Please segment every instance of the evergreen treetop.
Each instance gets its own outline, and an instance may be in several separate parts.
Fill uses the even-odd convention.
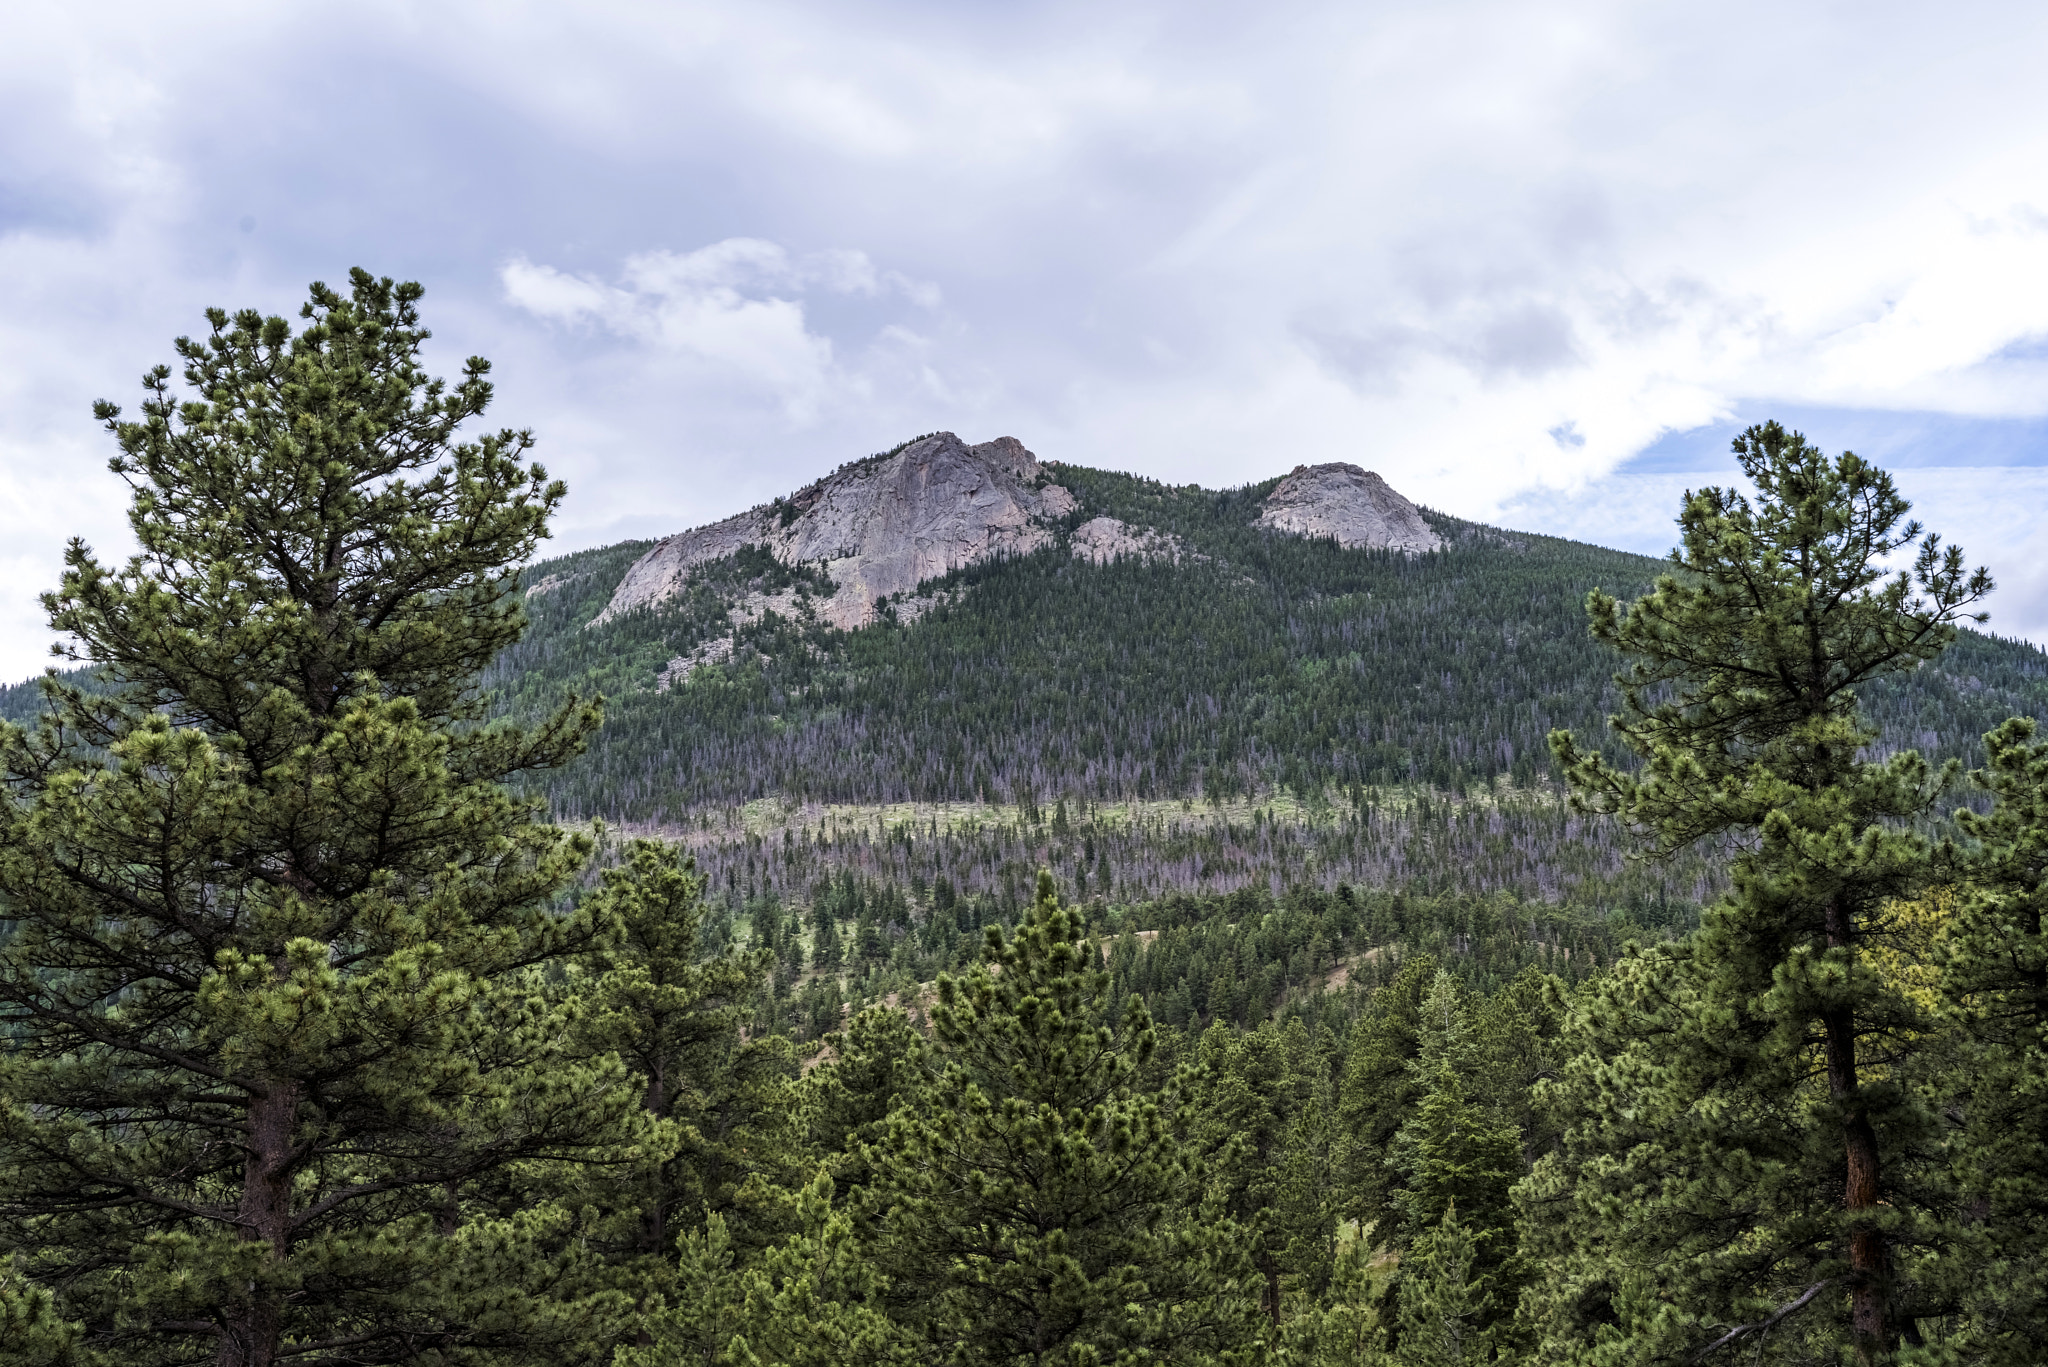
[[[1712,487],[1687,496],[1674,571],[1626,609],[1597,590],[1586,600],[1593,634],[1629,655],[1616,731],[1643,758],[1640,772],[1620,772],[1561,731],[1551,741],[1581,807],[1617,814],[1656,856],[1706,838],[1734,837],[1733,887],[1684,949],[1644,958],[1602,995],[1641,1014],[1617,1027],[1581,1017],[1583,1054],[1566,1088],[1577,1111],[1563,1157],[1537,1171],[1528,1194],[1548,1200],[1575,1181],[1580,1221],[1604,1217],[1614,1228],[1572,1227],[1581,1249],[1604,1249],[1609,1304],[1656,1310],[1597,1350],[1582,1308],[1553,1321],[1594,1362],[1736,1327],[1722,1347],[1763,1331],[1781,1306],[1807,1313],[1806,1333],[1833,1334],[1862,1364],[1885,1360],[1933,1307],[1920,1294],[1913,1268],[1952,1237],[1935,1124],[1904,1044],[1925,1028],[1922,1007],[1868,962],[1868,947],[1889,934],[1897,904],[1926,885],[1931,847],[1907,824],[1929,812],[1943,782],[1916,752],[1866,758],[1874,733],[1858,712],[1858,688],[1936,657],[1992,583],[1913,521],[1889,477],[1849,452],[1831,460],[1800,435],[1768,423],[1745,431],[1734,450],[1758,497]],[[1631,1170],[1635,1200],[1613,1204],[1621,1169]],[[1918,543],[1910,569],[1888,573],[1887,558]]]
[[[1118,1032],[1104,1020],[1107,977],[1082,919],[1058,902],[1049,875],[1041,874],[1032,911],[1012,936],[990,927],[985,962],[962,981],[940,978],[932,1019],[936,1079],[893,1115],[880,1151],[870,1159],[878,1178],[868,1197],[887,1209],[877,1250],[921,1337],[958,1361],[1030,1364],[1215,1360],[1216,1355],[1257,1351],[1258,1304],[1248,1285],[1248,1242],[1226,1218],[1207,1225],[1194,1217],[1203,1186],[1170,1131],[1160,1102],[1132,1085],[1156,1044],[1144,1006],[1134,999]]]
[[[0,815],[0,914],[17,927],[0,951],[0,1011],[12,1043],[0,1066],[0,1252],[58,1297],[90,1361],[382,1362],[465,1345],[561,1357],[617,1305],[601,1294],[569,1307],[511,1291],[540,1284],[531,1249],[556,1219],[544,1194],[489,1212],[467,1198],[483,1177],[545,1191],[559,1163],[622,1165],[665,1143],[617,1059],[578,1060],[564,1053],[566,1021],[524,971],[589,940],[590,919],[549,906],[590,850],[498,786],[507,775],[574,755],[597,715],[574,699],[536,730],[478,727],[477,673],[521,628],[514,580],[563,490],[520,462],[525,433],[453,439],[491,397],[480,359],[452,391],[423,374],[416,287],[354,272],[347,296],[315,284],[298,334],[281,318],[210,312],[211,337],[178,342],[192,396],[175,399],[166,366],[149,371],[140,421],[96,406],[117,440],[141,554],[111,569],[74,541],[49,615],[108,691],[49,684],[57,708],[35,732],[0,731],[8,794]]]

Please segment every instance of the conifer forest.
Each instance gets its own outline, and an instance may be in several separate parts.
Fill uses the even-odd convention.
[[[828,591],[824,570],[743,547],[658,606],[603,613],[647,542],[545,555],[562,499],[528,431],[492,428],[488,362],[436,379],[423,368],[422,288],[356,271],[290,319],[216,309],[127,407],[96,405],[141,552],[117,564],[75,540],[44,607],[71,655],[44,678],[0,691],[0,1022],[0,1360],[49,1367],[587,1364],[591,1367],[1634,1364],[2023,1366],[2048,1362],[2048,655],[1990,631],[1965,528],[1921,529],[1883,469],[1770,422],[1744,432],[1718,486],[1685,497],[1665,561],[1425,513],[1441,550],[1362,551],[1257,525],[1274,481],[1221,492],[1069,465],[1048,467],[1077,501],[1060,534],[1102,515],[1170,537],[1176,554],[1089,561],[1053,544],[957,569],[849,631],[810,611],[736,613],[736,595]]]

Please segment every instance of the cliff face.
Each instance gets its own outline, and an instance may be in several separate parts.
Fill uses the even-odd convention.
[[[1076,501],[1014,437],[968,446],[952,433],[940,433],[844,468],[789,497],[660,541],[629,569],[598,620],[675,598],[689,585],[694,570],[754,545],[784,564],[817,566],[830,580],[830,594],[788,589],[776,594],[745,593],[729,605],[736,623],[745,624],[770,610],[789,617],[814,612],[818,620],[846,630],[871,623],[879,598],[894,599],[900,620],[910,620],[932,604],[911,595],[919,583],[1000,554],[1025,554],[1055,541],[1057,522],[1078,507]],[[1411,553],[1437,549],[1442,543],[1412,504],[1374,474],[1347,463],[1296,467],[1266,499],[1258,523],[1282,533],[1335,537],[1343,548],[1389,548]],[[1123,556],[1179,562],[1190,552],[1171,534],[1101,516],[1082,524],[1069,539],[1071,554],[1096,564]]]
[[[1379,475],[1346,462],[1311,466],[1297,465],[1265,500],[1258,524],[1276,530],[1306,536],[1334,536],[1342,548],[1393,549],[1413,554],[1439,549],[1443,543],[1412,503],[1391,488]]]
[[[1002,553],[1024,554],[1053,540],[1050,524],[1077,507],[1071,493],[1054,483],[1023,444],[1007,436],[971,448],[950,432],[914,442],[887,457],[858,462],[784,500],[661,541],[628,571],[600,618],[673,598],[688,582],[691,568],[732,554],[745,545],[763,545],[783,564],[819,563],[837,588],[817,605],[819,618],[843,629],[870,623],[877,599],[907,593],[921,581]]]
[[[1070,536],[1070,551],[1073,556],[1100,565],[1121,557],[1157,559],[1179,562],[1185,550],[1177,537],[1151,528],[1132,526],[1112,517],[1099,516],[1080,525]]]

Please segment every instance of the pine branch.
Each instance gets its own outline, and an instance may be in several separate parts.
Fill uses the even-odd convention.
[[[1809,1287],[1798,1297],[1759,1321],[1737,1326],[1712,1343],[1705,1346],[1686,1359],[1686,1367],[1692,1367],[1717,1352],[1753,1334],[1765,1333],[1809,1304],[1833,1282],[1829,1279],[1818,1282]]]

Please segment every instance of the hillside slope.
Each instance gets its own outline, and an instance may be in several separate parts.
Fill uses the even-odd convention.
[[[769,797],[832,803],[1105,801],[1422,785],[1455,793],[1480,784],[1536,785],[1549,772],[1543,737],[1556,725],[1596,735],[1614,702],[1607,680],[1617,662],[1586,635],[1581,602],[1595,584],[1627,597],[1647,585],[1660,562],[1584,544],[1490,529],[1425,512],[1440,551],[1342,550],[1335,541],[1280,534],[1258,524],[1277,481],[1219,492],[1049,462],[1043,468],[1075,504],[1036,548],[963,566],[920,585],[915,621],[881,597],[873,626],[845,632],[816,613],[743,610],[774,594],[794,603],[807,568],[748,547],[700,565],[672,598],[605,614],[615,589],[649,548],[631,543],[535,565],[534,630],[491,671],[506,710],[530,715],[570,686],[603,691],[612,701],[604,739],[586,760],[547,781],[547,795],[563,815],[675,825],[696,809]],[[1972,759],[1980,733],[2011,713],[2048,714],[2048,658],[2031,646],[1968,633],[1938,665],[1869,692],[1884,743]],[[1077,528],[1106,517],[1177,549],[1171,554],[1092,555],[1067,542]]]
[[[1295,495],[1275,500],[1282,479],[1220,492],[1055,463],[1025,467],[1028,451],[927,446],[928,465],[994,456],[1020,472],[1011,502],[1038,497],[1016,542],[983,536],[980,559],[860,603],[871,625],[842,630],[827,609],[854,582],[843,564],[788,558],[808,509],[831,506],[852,566],[888,559],[887,535],[867,538],[845,495],[890,487],[873,474],[916,442],[813,484],[787,522],[775,503],[748,515],[786,540],[628,542],[538,562],[526,574],[531,630],[486,675],[499,714],[537,716],[571,689],[606,695],[608,723],[585,759],[534,781],[558,816],[664,830],[684,837],[722,895],[806,900],[834,872],[1015,902],[1038,866],[1054,867],[1080,892],[1123,899],[1351,883],[1439,894],[1490,892],[1608,907],[1697,903],[1716,886],[1715,861],[1703,855],[1658,868],[1627,866],[1612,827],[1567,817],[1550,780],[1545,737],[1553,726],[1602,735],[1616,660],[1586,634],[1581,602],[1590,586],[1633,595],[1659,571],[1660,562],[1594,546],[1482,527],[1418,509],[1348,466],[1296,471]],[[1981,733],[2012,713],[2048,716],[2048,656],[2030,646],[1967,632],[1937,664],[1866,691],[1884,744],[1975,762]],[[1342,549],[1345,526],[1417,547],[1413,514],[1437,550]],[[669,547],[662,591],[621,603],[637,567],[659,566]],[[1304,507],[1302,489],[1319,485],[1367,500],[1352,510]],[[19,721],[37,710],[33,684],[0,690],[0,713]],[[997,499],[966,530],[1016,520]]]

